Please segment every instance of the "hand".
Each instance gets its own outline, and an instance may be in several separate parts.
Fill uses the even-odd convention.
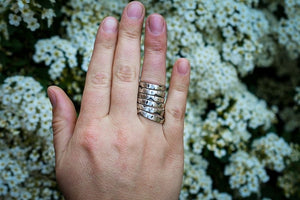
[[[145,10],[142,4],[138,2],[131,2],[124,10],[120,24],[112,17],[105,18],[98,29],[93,53],[87,74],[80,113],[78,118],[73,104],[63,91],[59,87],[52,86],[48,88],[48,93],[53,106],[53,121],[54,143],[56,158],[56,174],[58,183],[66,199],[111,199],[115,200],[154,199],[178,199],[181,187],[183,172],[183,128],[190,70],[188,60],[181,58],[174,65],[167,100],[165,106],[165,121],[163,125],[147,119],[137,114],[137,99],[140,63],[140,39]],[[146,19],[145,42],[145,54],[141,77],[142,81],[163,85],[166,83],[165,66],[167,43],[166,21],[158,14],[152,14]]]

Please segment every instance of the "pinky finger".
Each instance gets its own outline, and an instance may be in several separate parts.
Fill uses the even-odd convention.
[[[165,115],[164,132],[167,142],[175,148],[182,151],[183,139],[184,120],[186,105],[187,98],[190,76],[190,65],[187,59],[182,58],[178,59],[174,65],[170,82],[170,86],[167,100],[165,108]]]

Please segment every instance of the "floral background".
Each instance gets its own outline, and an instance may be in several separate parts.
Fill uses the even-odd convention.
[[[148,14],[156,12],[164,16],[168,25],[167,77],[170,77],[172,64],[179,56],[190,59],[192,71],[185,123],[184,143],[185,147],[185,171],[180,199],[215,199],[219,200],[236,199],[300,199],[300,15],[300,0],[143,0]],[[97,29],[103,17],[111,15],[120,20],[121,12],[129,0],[1,0],[0,9],[0,199],[63,199],[55,183],[54,160],[51,124],[51,105],[46,94],[46,87],[54,84],[64,88],[79,110],[82,91]]]

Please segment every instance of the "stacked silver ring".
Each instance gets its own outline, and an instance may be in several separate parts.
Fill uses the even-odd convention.
[[[139,86],[137,104],[137,110],[140,115],[152,121],[160,123],[164,123],[164,112],[165,92],[166,88],[164,85],[160,85],[148,83],[146,82],[140,81]]]

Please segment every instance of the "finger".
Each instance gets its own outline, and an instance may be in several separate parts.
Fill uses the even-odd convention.
[[[146,21],[144,50],[145,48],[144,60],[141,77],[141,81],[161,85],[165,85],[166,77],[166,59],[167,39],[167,35],[166,24],[164,19],[161,15],[157,14],[151,14]],[[144,118],[140,116],[140,119],[146,122],[152,122]],[[151,124],[161,125],[160,124],[153,122]]]
[[[147,82],[161,85],[165,85],[166,73],[166,57],[167,41],[167,37],[166,24],[163,17],[158,14],[153,14],[148,17],[146,22],[145,35],[145,48],[144,62],[142,70],[141,80]]]
[[[93,54],[91,60],[87,73],[85,87],[83,95],[80,115],[81,119],[89,120],[92,119],[98,119],[107,115],[109,111],[110,102],[111,80],[111,74],[113,62],[115,47],[117,39],[117,35],[118,23],[116,19],[112,17],[108,17],[103,20],[98,30],[94,46]]]
[[[188,91],[190,75],[190,68],[189,63],[186,59],[182,58],[178,59],[174,65],[170,82],[168,97],[166,102],[165,111],[165,121],[163,127],[165,136],[169,144],[173,145],[178,149],[182,150],[183,132],[185,111]]]
[[[59,158],[66,147],[68,142],[70,139],[72,137],[76,121],[76,113],[75,108],[73,104],[69,98],[67,96],[63,90],[55,86],[52,86],[48,88],[48,95],[52,104],[53,110],[52,108],[53,116],[52,124],[53,130],[53,136],[56,159],[60,159]]]
[[[112,85],[111,104],[110,113],[115,116],[119,116],[119,119],[127,119],[136,116],[136,107],[138,84],[138,80],[140,64],[140,40],[144,14],[145,13],[143,5],[139,2],[134,1],[128,4],[128,5],[124,10],[120,24],[117,47],[116,49],[114,65],[113,66],[113,76]]]

